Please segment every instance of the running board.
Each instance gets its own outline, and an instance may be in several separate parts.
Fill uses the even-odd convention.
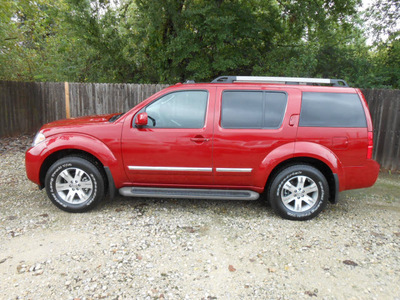
[[[163,188],[139,187],[124,187],[119,189],[119,193],[124,196],[143,197],[170,198],[202,199],[229,200],[257,200],[260,194],[253,191],[247,190],[227,190],[209,189],[205,189]]]

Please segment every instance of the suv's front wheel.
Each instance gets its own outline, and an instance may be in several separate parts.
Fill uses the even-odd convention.
[[[46,191],[50,199],[56,206],[65,211],[72,212],[82,212],[90,210],[104,198],[104,179],[95,163],[80,157],[74,156],[68,156],[57,161],[50,167],[46,175],[45,181]]]
[[[286,219],[297,220],[308,220],[318,215],[324,208],[328,202],[329,192],[329,187],[325,176],[317,169],[309,165],[298,164],[300,165],[293,165],[282,170],[273,178],[268,191],[269,199],[272,208],[281,216]]]

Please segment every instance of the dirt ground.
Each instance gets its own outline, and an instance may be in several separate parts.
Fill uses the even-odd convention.
[[[119,197],[113,201],[106,201],[93,211],[82,214],[70,214],[57,209],[47,197],[45,191],[39,191],[35,185],[27,180],[24,167],[24,147],[14,145],[0,152],[0,299],[310,299],[400,299],[400,175],[381,174],[376,185],[372,188],[341,193],[339,204],[329,206],[315,219],[304,222],[287,221],[276,216],[270,208],[260,201],[163,200]]]

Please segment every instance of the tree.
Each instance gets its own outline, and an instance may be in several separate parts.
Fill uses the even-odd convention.
[[[138,72],[135,76],[139,81],[144,78],[154,82],[166,82],[181,81],[187,79],[208,80],[221,74],[232,73],[245,73],[250,74],[253,70],[254,64],[263,55],[262,50],[268,50],[272,42],[273,37],[280,26],[278,10],[272,1],[230,1],[162,0],[138,1],[128,7],[127,21],[126,26],[133,30],[127,32],[127,38],[130,42],[127,47],[126,53],[131,55],[132,63],[138,67]]]
[[[366,87],[377,83],[375,78],[389,78],[371,59],[357,13],[358,0],[229,0],[53,0],[12,0],[2,5],[0,15],[0,79],[15,80],[105,82],[119,82],[168,83],[193,79],[197,81],[208,81],[220,75],[256,75],[326,77],[339,77]],[[385,50],[380,46],[374,59],[387,63],[396,61],[397,46]]]
[[[120,27],[121,17],[111,1],[105,0],[98,0],[94,1],[84,0],[67,0],[69,7],[65,14],[65,23],[68,24],[69,30],[76,43],[80,55],[78,63],[74,65],[75,76],[77,76],[78,81],[105,82],[123,82],[129,80],[129,75],[130,69],[124,57],[123,52],[126,42],[120,31]],[[70,64],[74,64],[73,60]]]
[[[368,31],[374,36],[374,43],[372,47],[373,51],[371,56],[371,60],[374,66],[372,72],[374,75],[374,79],[371,85],[378,87],[395,88],[400,89],[400,16],[399,12],[400,8],[400,0],[375,0],[366,11],[366,24],[372,29]]]
[[[369,68],[368,57],[369,56],[361,28],[361,21],[358,17],[356,9],[360,1],[289,1],[279,0],[284,31],[277,35],[277,39],[272,48],[266,55],[264,65],[257,70],[257,74],[269,73],[279,76],[324,77],[333,77],[345,79],[351,83],[358,82],[357,77],[364,74],[362,70]],[[363,84],[367,82],[362,80]]]
[[[99,2],[58,0],[57,1],[43,0],[32,1],[26,0],[15,0],[2,5],[0,29],[1,48],[0,57],[0,79],[12,80],[43,81],[115,81],[125,79],[115,72],[125,73],[122,67],[126,65],[121,54],[123,46],[118,30],[118,21],[115,11],[109,8],[109,2],[103,1]]]
[[[400,30],[400,0],[375,0],[366,11],[366,22],[371,29],[370,32],[375,36],[375,42],[383,41],[388,38],[392,40],[398,38]]]

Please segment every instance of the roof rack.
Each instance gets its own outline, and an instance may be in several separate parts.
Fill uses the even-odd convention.
[[[212,83],[222,83],[245,82],[274,83],[287,84],[328,84],[334,86],[345,87],[349,86],[345,80],[339,79],[310,78],[292,77],[275,77],[253,76],[220,76],[213,80]]]

